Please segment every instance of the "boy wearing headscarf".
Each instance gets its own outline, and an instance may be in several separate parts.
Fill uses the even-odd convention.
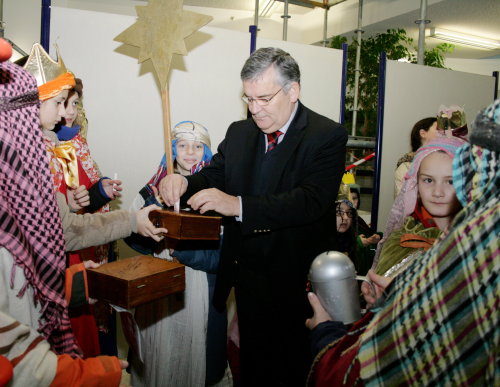
[[[38,91],[34,78],[16,65],[5,62],[0,64],[0,215],[2,225],[0,229],[0,348],[14,370],[9,386],[48,385],[102,385],[117,386],[120,382],[122,365],[116,357],[101,357],[84,360],[72,357],[81,354],[70,327],[64,291],[65,279],[64,236],[52,186],[52,179],[48,168],[47,157],[40,130]],[[7,370],[6,366],[2,363],[2,371]]]

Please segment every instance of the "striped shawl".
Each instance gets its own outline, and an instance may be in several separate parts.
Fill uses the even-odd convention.
[[[26,279],[26,283],[19,296],[23,295],[28,286],[33,287],[35,302],[41,306],[41,316],[38,329],[49,342],[54,352],[75,355],[80,353],[70,326],[66,302],[64,298],[64,282],[65,264],[63,231],[55,198],[40,126],[39,111],[39,104],[36,98],[36,83],[33,77],[16,65],[6,62],[0,64],[0,233],[0,247],[6,248],[14,258],[14,264],[22,269]],[[9,103],[34,93],[35,97],[30,103],[18,104]]]
[[[429,385],[450,386],[500,386],[499,346],[500,270],[499,243],[500,221],[498,153],[473,145],[466,144],[459,149],[454,159],[453,177],[458,196],[464,207],[455,218],[449,234],[445,236],[419,260],[415,260],[406,271],[396,278],[388,289],[388,300],[374,317],[363,336],[359,356],[362,378],[367,386]]]

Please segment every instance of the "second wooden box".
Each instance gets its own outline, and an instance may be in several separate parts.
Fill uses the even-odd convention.
[[[89,297],[93,298],[128,309],[166,296],[175,293],[185,291],[185,274],[184,265],[177,263],[149,256],[137,256],[105,264],[96,269],[87,269],[87,277],[89,293]]]

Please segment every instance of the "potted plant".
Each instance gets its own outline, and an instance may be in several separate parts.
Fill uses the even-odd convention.
[[[371,137],[375,136],[378,89],[379,58],[382,51],[386,52],[387,59],[397,60],[405,59],[409,62],[416,63],[416,50],[413,39],[409,37],[404,29],[389,29],[384,33],[378,33],[372,36],[362,39],[361,46],[358,98],[358,116],[356,130],[356,135]],[[348,55],[346,102],[344,107],[346,112],[345,128],[352,128],[352,111],[354,107],[354,97],[356,49],[358,43],[355,35],[351,40]],[[454,45],[444,43],[424,52],[424,64],[432,67],[444,68],[444,54],[452,51]],[[348,39],[343,36],[334,36],[331,40],[330,47],[340,49],[343,43],[347,43]]]

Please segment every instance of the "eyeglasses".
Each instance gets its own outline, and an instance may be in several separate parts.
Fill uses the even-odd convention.
[[[249,105],[254,102],[255,102],[260,106],[265,106],[269,104],[270,102],[283,88],[280,88],[275,94],[270,97],[266,98],[252,98],[248,97],[245,95],[242,96],[242,100]]]
[[[336,210],[336,215],[340,217],[343,217],[345,215],[349,218],[353,218],[353,212],[349,210],[348,211],[344,211],[339,209]]]

